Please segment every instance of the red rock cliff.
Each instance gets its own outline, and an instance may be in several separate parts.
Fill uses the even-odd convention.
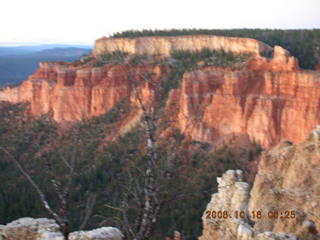
[[[300,71],[296,58],[291,57],[281,47],[275,47],[275,57],[271,60],[263,58],[256,58],[249,62],[247,68],[240,70],[221,69],[216,68],[186,73],[183,78],[180,90],[172,93],[170,97],[178,100],[169,102],[177,102],[178,118],[176,126],[184,133],[191,136],[194,140],[213,142],[232,138],[236,135],[248,135],[250,139],[266,147],[273,145],[284,138],[291,139],[295,142],[300,142],[308,132],[318,124],[320,119],[320,74],[315,71]]]
[[[76,67],[71,64],[63,63],[52,63],[42,62],[38,70],[17,88],[7,88],[0,92],[0,100],[14,102],[27,101],[31,103],[31,110],[34,115],[39,115],[51,112],[54,119],[59,122],[64,121],[72,121],[79,120],[85,117],[91,117],[104,114],[123,98],[129,96],[132,90],[132,83],[139,84],[141,80],[140,74],[152,72],[153,74],[152,81],[158,81],[162,73],[163,69],[157,65],[152,67],[137,65],[133,68],[127,69],[121,65],[107,65],[103,67],[95,68],[88,68]],[[149,98],[153,91],[151,84],[145,84],[142,88],[142,94]]]
[[[241,52],[248,43],[257,52],[242,70],[234,70],[227,68],[208,67],[192,72],[184,74],[180,88],[171,91],[167,103],[171,116],[174,109],[177,122],[171,126],[178,128],[185,134],[195,140],[221,143],[226,143],[237,135],[248,135],[250,139],[267,147],[279,142],[283,138],[291,139],[295,142],[300,142],[306,134],[318,124],[320,119],[320,75],[318,71],[306,71],[299,69],[297,60],[281,47],[275,47],[272,60],[260,56],[262,49],[270,49],[270,47],[255,40],[250,44],[242,39],[244,45],[240,48],[238,44],[230,45],[226,42],[237,42],[233,38],[219,43],[221,48],[225,47],[229,51]],[[139,84],[141,80],[141,73],[153,72],[153,81],[158,82],[167,74],[167,68],[159,65],[143,65],[139,64],[132,66],[128,69],[122,65],[109,64],[101,67],[77,63],[41,63],[38,70],[17,88],[8,88],[0,92],[0,99],[13,102],[27,101],[31,103],[32,112],[36,115],[51,112],[53,117],[57,121],[74,121],[86,117],[96,116],[105,113],[123,98],[132,95],[132,77]],[[154,96],[153,84],[144,84],[142,93],[146,101]],[[205,41],[201,35],[200,38],[192,37],[195,49],[204,44],[211,44],[211,40]],[[109,39],[102,39],[97,41],[95,50],[96,54],[105,46]],[[135,47],[143,47],[137,41]],[[143,41],[150,41],[149,37]],[[159,42],[163,38],[156,38]],[[119,39],[111,41],[125,41]],[[170,108],[173,103],[175,108]]]

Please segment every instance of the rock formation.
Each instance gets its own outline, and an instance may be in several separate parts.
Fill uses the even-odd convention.
[[[258,166],[258,170],[253,187],[249,192],[249,185],[243,181],[242,171],[238,170],[228,170],[222,177],[217,179],[219,184],[218,193],[213,194],[210,202],[203,216],[203,235],[198,239],[203,240],[213,239],[228,240],[296,239],[307,240],[315,240],[320,238],[319,232],[320,226],[320,208],[319,204],[320,188],[318,178],[320,170],[319,168],[320,158],[320,127],[309,135],[305,141],[299,145],[295,145],[288,141],[284,141],[272,149],[264,152],[261,160]]]
[[[70,235],[70,240],[120,240],[123,238],[123,234],[121,233],[119,229],[112,227],[103,227],[101,228],[96,229],[89,231],[82,231],[72,232]]]
[[[140,54],[169,56],[174,51],[180,50],[197,51],[206,48],[213,50],[223,50],[227,52],[240,53],[251,53],[255,55],[268,55],[273,50],[270,46],[254,39],[244,38],[227,37],[207,35],[192,35],[188,36],[160,37],[143,37],[130,39],[128,38],[106,38],[106,37],[96,40],[94,50],[94,54],[97,55],[107,52],[120,51],[128,52],[130,54]]]
[[[319,123],[320,117],[319,109],[320,105],[320,75],[314,71],[303,71],[298,69],[292,57],[278,57],[270,61],[263,59],[252,60],[248,67],[242,70],[235,71],[228,69],[200,70],[185,74],[182,80],[181,88],[172,95],[178,102],[178,122],[177,127],[186,134],[197,140],[211,142],[235,135],[248,135],[250,139],[267,148],[283,139],[291,139],[295,142],[300,143],[306,134]],[[283,64],[279,63],[280,59],[284,60]]]
[[[216,67],[202,67],[198,70],[184,74],[179,88],[172,89],[167,100],[167,109],[176,109],[175,119],[177,123],[172,125],[172,129],[177,128],[187,136],[195,140],[208,142],[216,144],[228,144],[229,140],[241,136],[246,136],[265,147],[270,147],[285,138],[298,143],[302,141],[304,137],[320,120],[320,75],[318,71],[311,71],[301,70],[295,57],[290,56],[289,52],[278,46],[273,49],[265,44],[252,39],[233,38],[210,36],[183,36],[179,37],[151,37],[132,39],[117,39],[103,38],[96,41],[95,52],[96,56],[104,51],[122,50],[137,54],[147,53],[154,54],[157,50],[160,54],[167,55],[170,51],[179,49],[198,50],[205,47],[239,53],[247,50],[255,55],[240,69]],[[98,67],[84,61],[73,63],[40,63],[40,68],[19,87],[0,90],[0,101],[20,102],[27,101],[31,103],[31,110],[34,115],[50,113],[57,122],[80,120],[85,117],[97,116],[107,112],[120,101],[126,97],[130,98],[132,103],[136,102],[133,90],[136,86],[142,82],[141,74],[153,73],[152,82],[139,86],[144,101],[151,103],[159,91],[153,83],[158,83],[167,77],[170,68],[164,65],[144,64],[136,64],[129,67],[119,64],[108,64]],[[139,113],[126,120],[131,127],[133,122],[138,122]],[[273,58],[267,58],[260,55],[273,51]]]
[[[218,189],[218,193],[213,194],[210,202],[207,207],[203,216],[203,233],[199,240],[219,239],[220,240],[296,240],[296,237],[290,234],[281,232],[277,233],[257,231],[252,227],[252,223],[249,216],[248,206],[249,196],[249,184],[243,181],[242,170],[228,170],[221,178],[217,178],[219,188]]]
[[[16,240],[20,239],[33,240],[63,240],[63,235],[59,231],[59,227],[54,220],[43,218],[36,219],[30,218],[21,218],[10,223],[4,226],[0,226],[0,239],[7,240]]]
[[[30,218],[21,218],[10,223],[4,226],[0,226],[0,239],[3,240],[63,240],[64,238],[62,234],[59,230],[59,226],[55,222],[54,220],[43,218],[36,219]],[[89,231],[79,231],[70,233],[69,238],[71,240],[120,240],[123,238],[123,234],[117,228],[111,227],[104,227],[96,229]]]
[[[24,82],[19,87],[13,88],[7,88],[0,92],[0,101],[18,102],[27,101],[31,103],[31,110],[34,115],[39,115],[51,112],[53,119],[59,122],[64,121],[73,121],[82,119],[85,117],[91,117],[104,114],[125,97],[129,96],[135,83],[138,85],[141,80],[140,74],[150,71],[153,75],[152,83],[159,81],[160,76],[164,75],[163,70],[160,66],[137,66],[128,70],[123,65],[107,65],[99,68],[91,67],[89,68],[75,67],[71,64],[58,62],[54,63],[41,62],[38,70]],[[146,84],[140,88],[144,96],[150,97],[153,91],[151,84]]]
[[[218,184],[218,193],[213,194],[210,202],[207,207],[203,216],[203,235],[199,238],[200,240],[215,239],[227,239],[231,240],[240,238],[245,239],[250,239],[253,235],[253,230],[248,223],[248,219],[237,219],[235,215],[236,211],[239,213],[242,212],[247,215],[247,204],[249,197],[249,184],[243,182],[242,170],[233,171],[235,170],[228,170],[221,178],[217,178]],[[224,212],[226,212],[227,216],[223,216]],[[223,215],[218,217],[218,213]]]
[[[320,208],[319,204],[320,190],[319,176],[320,172],[319,164],[320,162],[320,127],[317,127],[300,145],[296,145],[288,141],[283,141],[271,150],[264,152],[261,160],[258,166],[258,171],[250,194],[249,211],[259,209],[264,212],[272,211],[282,213],[282,217],[274,219],[268,217],[256,222],[255,227],[259,232],[262,229],[273,232],[282,231],[289,232],[304,240],[319,239],[320,221]],[[291,212],[289,219],[287,216],[287,211],[294,211],[296,217],[293,217]]]

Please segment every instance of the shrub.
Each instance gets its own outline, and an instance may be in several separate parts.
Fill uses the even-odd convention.
[[[95,65],[97,67],[103,66],[103,65],[111,63],[122,64],[124,63],[126,58],[128,55],[128,53],[126,52],[118,51],[114,51],[112,52],[107,52],[98,56]]]

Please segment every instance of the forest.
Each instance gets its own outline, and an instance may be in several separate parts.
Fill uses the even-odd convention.
[[[106,114],[92,119],[83,121],[67,129],[62,129],[46,115],[35,119],[28,114],[28,104],[13,105],[8,103],[3,103],[0,109],[0,143],[1,149],[5,149],[17,159],[34,179],[47,196],[54,209],[58,208],[58,200],[52,182],[52,178],[61,183],[68,181],[68,168],[65,163],[70,161],[74,153],[76,157],[75,177],[71,188],[69,206],[69,214],[71,229],[77,231],[82,224],[83,229],[90,229],[107,225],[116,226],[123,231],[123,226],[116,220],[121,218],[121,213],[107,206],[120,207],[125,199],[131,203],[133,197],[128,195],[128,189],[132,183],[132,179],[139,184],[144,183],[138,168],[142,167],[146,154],[144,145],[146,137],[141,124],[114,142],[106,142],[105,137],[114,131],[113,124],[130,109],[125,99]],[[201,234],[201,217],[204,209],[210,198],[211,194],[217,190],[217,184],[215,179],[228,169],[243,168],[238,161],[242,158],[252,160],[262,151],[258,146],[250,150],[243,150],[240,156],[226,146],[212,153],[208,153],[208,145],[204,143],[188,141],[178,130],[171,138],[161,142],[157,150],[162,161],[170,159],[171,168],[170,179],[175,179],[165,183],[164,203],[155,228],[154,239],[160,239],[172,235],[175,230],[180,231],[186,239],[193,239]],[[48,216],[37,194],[13,162],[10,155],[0,150],[0,179],[1,183],[0,194],[0,225],[24,216],[41,217]],[[95,199],[90,220],[83,225],[88,199]],[[139,211],[129,211],[130,222],[139,217]],[[194,150],[190,154],[186,149],[186,145],[192,146]]]

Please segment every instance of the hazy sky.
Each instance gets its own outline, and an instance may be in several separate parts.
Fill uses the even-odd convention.
[[[63,42],[92,43],[96,39],[104,35],[119,31],[130,29],[197,28],[280,28],[284,29],[301,28],[320,28],[320,0],[270,0],[266,1],[258,0],[197,0],[193,1],[183,0],[164,0],[160,1],[144,0],[65,0],[3,0],[0,4],[0,43],[9,42]]]

